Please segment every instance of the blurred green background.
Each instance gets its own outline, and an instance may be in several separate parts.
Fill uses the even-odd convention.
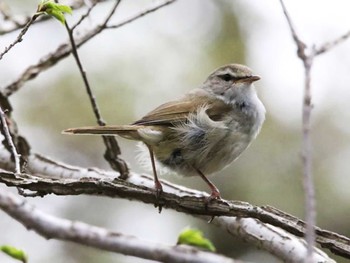
[[[105,31],[82,47],[79,52],[104,118],[110,124],[127,124],[140,117],[163,102],[173,99],[201,84],[209,73],[219,66],[233,62],[246,64],[263,78],[256,84],[260,98],[267,108],[267,119],[258,138],[244,154],[232,165],[212,178],[224,198],[246,201],[256,205],[270,205],[299,217],[304,218],[304,200],[301,171],[301,107],[303,83],[302,65],[296,58],[295,49],[278,1],[182,0],[117,30]],[[350,237],[350,204],[349,199],[350,142],[349,108],[350,58],[348,41],[315,61],[312,76],[314,105],[312,127],[314,170],[317,204],[317,225]],[[81,78],[71,56],[31,81],[10,98],[21,135],[26,137],[34,151],[74,165],[110,169],[103,158],[104,147],[99,137],[77,137],[61,135],[61,131],[65,128],[96,124]],[[166,210],[159,215],[153,206],[124,200],[85,196],[64,197],[46,196],[29,200],[43,210],[54,215],[93,224],[148,240],[170,244],[176,243],[178,233],[187,226],[199,228],[213,241],[219,252],[232,257],[255,262],[280,262],[265,252],[258,250],[214,227],[193,217]],[[143,260],[53,240],[48,241],[27,230],[0,211],[0,244],[10,244],[23,249],[29,254],[30,262],[86,262],[148,262]],[[349,29],[348,3],[338,0],[330,7],[324,2],[285,1],[302,36],[311,43],[319,43],[333,39]],[[68,39],[65,30],[57,21],[49,21],[31,27],[23,41],[0,61],[0,83],[2,87],[14,80],[24,69]],[[114,24],[158,2],[141,0],[129,1],[124,0],[116,12]],[[146,172],[135,160],[136,144],[119,138],[123,156],[135,172]],[[37,1],[3,1],[14,14],[33,14]],[[109,10],[112,2],[108,1],[94,10],[92,18],[82,25],[81,33],[101,21]],[[163,175],[166,180],[200,190],[209,190],[199,178],[185,178]],[[0,51],[13,40],[17,32],[0,38]],[[83,13],[79,11],[67,20],[72,24]],[[13,262],[8,258],[0,254],[0,262]],[[317,3],[319,11],[311,9]],[[346,261],[330,255],[341,262]],[[0,184],[0,190],[6,187]]]

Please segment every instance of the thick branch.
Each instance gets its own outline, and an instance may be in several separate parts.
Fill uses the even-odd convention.
[[[116,252],[137,257],[165,262],[195,262],[212,263],[216,262],[229,263],[238,262],[217,254],[201,251],[191,247],[185,246],[167,246],[162,244],[150,243],[149,241],[141,240],[132,236],[128,236],[118,233],[109,231],[105,229],[80,222],[63,219],[49,215],[37,209],[29,204],[24,200],[9,192],[5,191],[0,191],[0,208],[16,220],[20,222],[26,227],[33,230],[47,239],[56,239],[69,241],[109,251]]]
[[[238,237],[247,242],[254,245],[258,248],[268,251],[284,262],[296,262],[300,263],[304,261],[307,250],[307,246],[303,240],[279,228],[277,228],[268,224],[265,224],[258,220],[249,218],[223,217],[215,217],[212,223],[226,230],[231,234]],[[335,263],[335,261],[329,258],[327,254],[315,247],[315,251],[313,261],[319,263],[324,262],[331,263]]]
[[[59,195],[76,195],[80,194],[99,195],[111,197],[118,197],[136,200],[146,203],[156,204],[157,200],[154,194],[152,177],[143,175],[131,174],[127,181],[114,179],[118,174],[111,172],[106,172],[96,169],[89,169],[70,166],[50,160],[39,155],[30,155],[27,170],[36,175],[21,175],[21,177],[15,176],[12,172],[4,171],[0,172],[0,182],[7,184],[9,186],[16,186],[36,192],[40,195],[51,193]],[[204,201],[208,194],[179,186],[163,181],[164,193],[158,201],[165,208],[170,208],[180,212],[193,215],[224,216],[259,219],[262,222],[270,224],[281,228],[297,236],[303,237],[305,232],[306,224],[298,218],[268,206],[257,207],[245,202],[233,201],[215,200],[209,204],[206,210]],[[322,247],[330,249],[334,253],[345,257],[350,258],[350,239],[335,233],[316,227],[316,240]],[[0,166],[5,169],[11,169],[8,153],[0,150]]]

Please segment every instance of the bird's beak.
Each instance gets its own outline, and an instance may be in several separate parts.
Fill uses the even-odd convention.
[[[256,75],[254,75],[252,76],[246,77],[238,79],[236,82],[237,84],[237,82],[241,82],[246,83],[244,82],[250,83],[260,80],[260,77]]]
[[[260,80],[260,77],[256,75],[252,75],[254,76],[251,76],[247,78],[244,79],[244,81],[249,82],[254,82]]]

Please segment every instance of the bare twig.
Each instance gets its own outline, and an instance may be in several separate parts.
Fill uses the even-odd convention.
[[[308,246],[308,250],[306,262],[315,262],[311,260],[313,256],[313,248],[315,244],[315,232],[314,227],[316,224],[316,205],[315,194],[312,171],[312,161],[311,130],[311,113],[312,109],[311,94],[311,70],[313,59],[312,57],[308,57],[308,58],[304,60],[304,77],[305,81],[304,86],[304,94],[302,112],[302,149],[303,177],[303,183],[305,195],[305,219],[307,223],[306,235],[306,239]]]
[[[290,29],[293,39],[297,46],[297,53],[299,58],[304,59],[307,57],[305,53],[306,48],[307,48],[306,44],[302,41],[301,40],[297,34],[295,29],[288,12],[284,4],[283,0],[280,0],[280,3],[282,7],[283,11],[284,14]]]
[[[29,28],[33,23],[39,16],[40,15],[36,14],[31,17],[31,18],[26,24],[17,37],[13,43],[12,43],[7,47],[6,47],[4,51],[0,53],[0,60],[2,59],[4,55],[10,51],[14,46],[23,40],[23,36],[25,35]]]
[[[322,54],[328,51],[333,48],[337,45],[342,43],[348,39],[350,38],[350,30],[338,38],[332,41],[325,43],[324,44],[319,46],[320,47],[315,48],[314,53],[315,56]]]
[[[5,2],[0,2],[0,13],[3,17],[4,22],[5,21],[9,21],[16,26],[22,28],[25,24],[22,26],[21,25],[13,16],[10,12],[8,7]],[[29,17],[28,20],[30,19]]]
[[[158,10],[159,9],[175,2],[177,0],[167,0],[162,3],[155,6],[151,8],[145,10],[136,15],[117,24],[113,25],[106,25],[106,28],[113,29],[115,29],[125,25],[132,22],[137,19],[149,14]]]
[[[8,127],[6,118],[7,118],[4,112],[0,106],[0,116],[2,132],[10,148],[12,156],[14,160],[15,166],[15,172],[16,174],[20,174],[21,173],[20,162],[20,157],[14,144]]]
[[[94,8],[94,7],[100,2],[96,1],[95,2],[94,1],[90,7],[88,7],[88,9],[85,14],[82,15],[80,19],[79,19],[71,29],[73,31],[89,16],[91,12]]]
[[[97,120],[98,125],[102,126],[106,125],[105,121],[103,120],[95,97],[90,86],[87,76],[86,72],[83,67],[80,59],[78,53],[77,48],[73,34],[73,29],[70,29],[67,22],[65,22],[65,26],[67,30],[69,37],[71,45],[72,53],[75,59],[84,83],[94,113]],[[129,173],[129,169],[125,161],[120,158],[121,151],[119,146],[115,137],[111,136],[102,136],[106,149],[105,158],[112,168],[117,170],[120,174],[122,178],[126,179]],[[104,27],[108,22],[115,12],[121,1],[122,0],[117,0],[111,10],[109,14],[102,25]],[[80,19],[76,25],[78,25],[81,20]],[[88,10],[87,14],[90,12]]]
[[[14,19],[11,14],[7,14],[7,20],[10,20],[13,24],[14,25],[10,27],[5,29],[6,28],[1,28],[1,22],[0,25],[0,36],[6,34],[11,33],[22,28],[23,27],[30,21],[31,17],[27,16],[23,16],[19,18]],[[81,0],[72,0],[64,4],[71,6],[72,10],[77,10],[83,7],[87,6],[87,1]],[[35,20],[34,24],[41,22],[50,20],[52,18],[49,16],[40,16],[39,18]],[[90,10],[92,6],[94,6],[102,2],[106,2],[108,0],[94,0],[92,4],[89,8]]]
[[[303,174],[303,182],[305,194],[305,216],[307,224],[306,235],[306,239],[308,246],[307,256],[304,262],[313,262],[312,259],[313,249],[315,242],[315,232],[314,227],[316,224],[316,208],[315,193],[312,175],[312,164],[311,125],[312,100],[311,89],[311,72],[313,61],[316,56],[328,51],[332,48],[341,43],[350,37],[350,31],[331,42],[324,44],[317,48],[314,47],[310,49],[308,55],[306,51],[308,48],[306,44],[300,39],[294,27],[289,14],[284,4],[283,0],[280,0],[281,5],[286,19],[288,23],[293,39],[297,47],[297,55],[302,60],[304,67],[304,92],[302,114],[302,152]]]
[[[157,261],[166,262],[192,262],[215,263],[213,262],[231,263],[238,262],[224,256],[208,252],[198,250],[192,247],[184,246],[168,246],[161,244],[152,243],[148,241],[142,240],[132,236],[127,236],[120,233],[112,232],[100,227],[90,225],[80,222],[63,219],[47,214],[39,210],[32,206],[26,201],[7,191],[0,191],[0,208],[5,212],[28,228],[33,230],[44,237],[73,242],[105,250]]]
[[[31,19],[31,17],[29,16],[23,16],[19,18],[16,18],[16,21],[13,17],[11,21],[12,21],[13,25],[7,28],[2,28],[1,26],[3,25],[0,25],[0,36],[12,33],[23,28]],[[52,18],[49,16],[44,16],[42,15],[38,17],[32,24],[37,24],[46,21],[50,20]]]
[[[6,136],[2,143],[7,151],[12,155],[9,161],[14,163],[16,162],[16,158],[13,153],[13,147],[16,149],[17,155],[19,157],[20,167],[20,172],[24,171],[27,163],[27,158],[30,154],[30,146],[25,138],[20,135],[18,131],[16,121],[13,119],[12,114],[13,109],[7,97],[5,97],[0,91],[0,106],[2,110],[5,114],[5,119],[4,123],[7,124],[7,128],[11,138],[11,140],[14,146],[12,146]],[[12,169],[16,169],[15,165]],[[3,135],[6,132],[2,131]]]
[[[80,72],[90,100],[91,106],[92,104],[93,111],[97,120],[97,123],[102,126],[106,125],[106,124],[103,120],[99,109],[96,100],[89,83],[86,72],[83,67],[77,51],[77,47],[73,34],[73,30],[70,29],[67,23],[68,22],[65,22],[65,26],[67,30],[68,33],[71,46],[71,51],[75,59]],[[113,6],[109,14],[100,27],[104,28],[115,12],[117,8],[121,1],[122,0],[117,0]]]
[[[305,79],[304,86],[304,93],[302,113],[302,152],[303,174],[303,181],[305,196],[305,217],[307,225],[305,236],[308,245],[307,256],[305,262],[312,262],[313,250],[315,243],[315,232],[314,227],[316,224],[315,193],[312,175],[312,162],[311,139],[310,133],[311,129],[311,113],[312,109],[311,96],[311,75],[310,75],[313,59],[312,55],[307,55],[305,51],[307,48],[306,44],[300,40],[292,23],[291,19],[285,6],[283,0],[280,0],[281,5],[295,43],[297,47],[297,55],[302,60],[304,67],[304,75]]]
[[[15,81],[4,87],[1,90],[4,96],[10,96],[24,85],[24,83],[34,78],[47,69],[51,67],[61,60],[69,55],[71,51],[71,46],[69,42],[60,45],[56,50],[42,57],[37,64],[32,65],[25,70]],[[77,48],[78,48],[87,42],[98,34],[105,29],[110,28],[107,24],[106,28],[99,25],[92,29],[87,32],[79,38],[75,40]],[[142,17],[145,16],[145,12],[149,15],[151,12],[142,11],[128,19],[117,24],[112,27],[114,28],[118,28]],[[157,10],[175,1],[175,0],[163,2],[152,8],[152,11]]]

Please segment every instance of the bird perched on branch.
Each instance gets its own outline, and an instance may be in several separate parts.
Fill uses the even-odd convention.
[[[253,83],[260,79],[247,66],[236,64],[229,64],[216,69],[199,88],[193,90],[176,100],[165,103],[156,108],[140,119],[129,125],[116,125],[96,126],[66,129],[64,133],[74,134],[117,135],[129,139],[143,142],[148,147],[154,176],[155,188],[158,196],[162,191],[162,185],[157,176],[156,160],[162,165],[184,176],[199,176],[207,183],[211,190],[211,194],[208,200],[220,198],[220,193],[216,186],[206,177],[224,168],[240,156],[258,134],[265,119],[265,109],[258,97]]]

